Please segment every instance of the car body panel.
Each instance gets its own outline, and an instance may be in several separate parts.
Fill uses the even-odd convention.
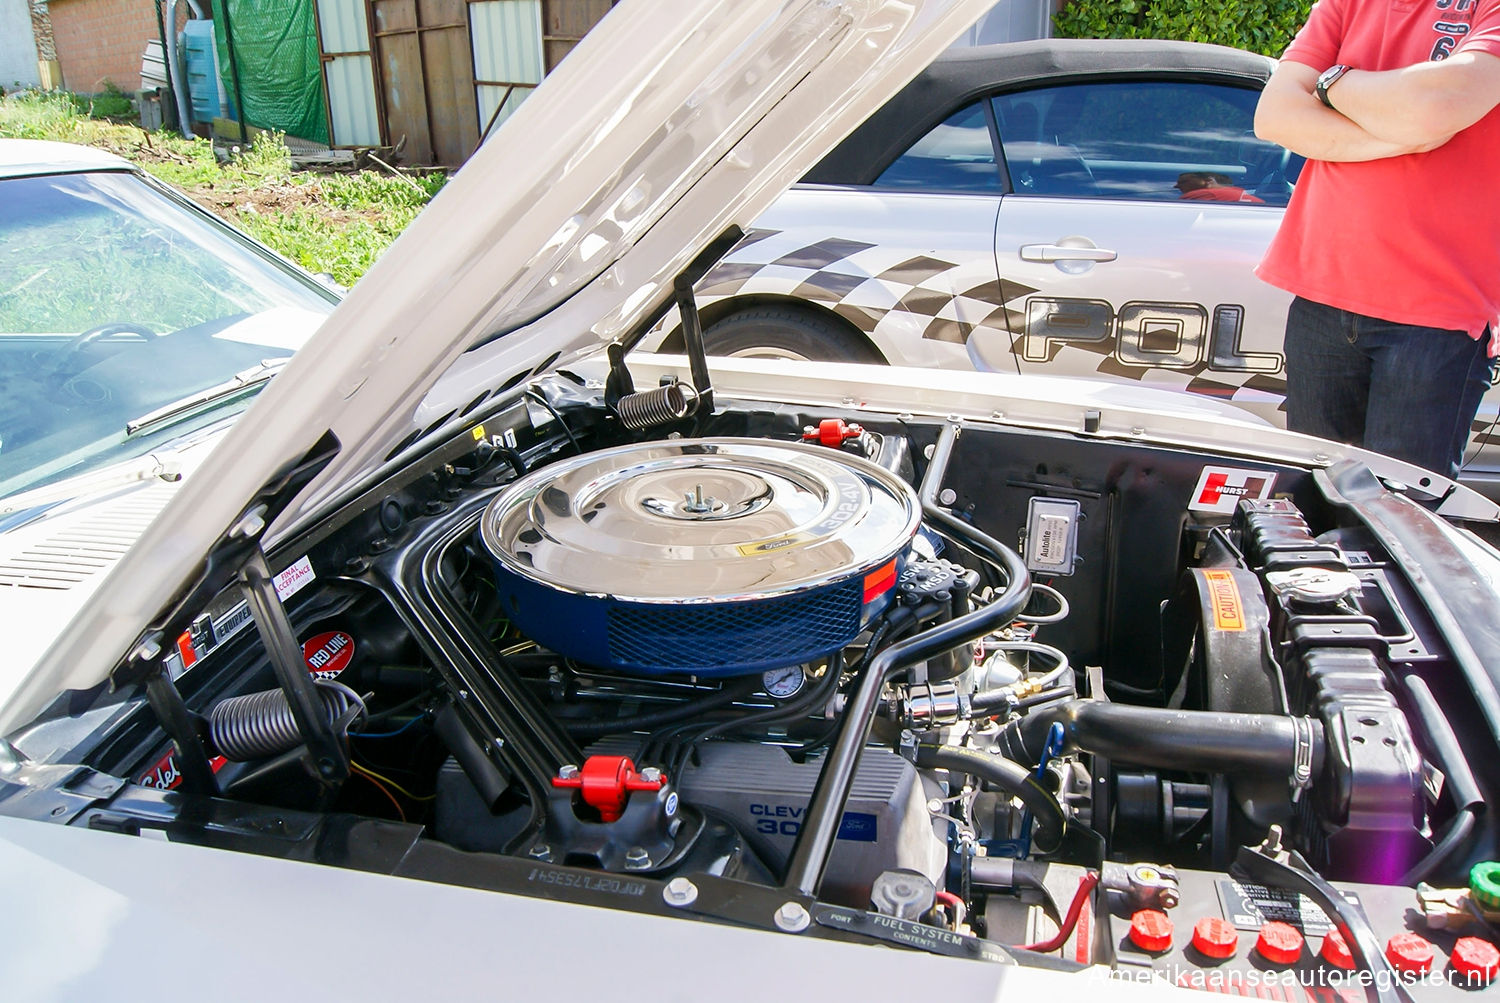
[[[769,302],[831,313],[852,334],[863,336],[892,364],[1044,373],[1139,382],[1232,401],[1278,424],[1285,424],[1283,336],[1290,296],[1252,274],[1279,225],[1293,163],[1260,163],[1277,194],[1264,204],[1173,199],[1172,175],[1198,167],[1251,172],[1246,163],[1204,165],[1193,161],[1127,164],[1128,179],[1102,150],[1080,149],[1102,193],[1118,187],[1127,197],[1058,197],[1027,191],[1024,169],[1011,155],[1026,147],[990,116],[1003,149],[1001,183],[994,195],[891,187],[879,179],[890,165],[959,110],[998,94],[1006,100],[1073,86],[1214,86],[1228,94],[1259,91],[1274,63],[1263,56],[1217,46],[1142,40],[1050,40],[981,47],[945,55],[870,118],[757,221],[755,230],[697,287],[708,325]],[[1500,439],[1492,433],[1500,412],[1500,391],[1491,391],[1480,406],[1463,467],[1463,478],[1500,497]],[[948,267],[917,285],[895,281],[852,288],[848,274],[879,276],[861,262],[886,265],[931,257]],[[1024,261],[1023,246],[1038,250],[1061,243],[1115,252],[1113,261]],[[768,247],[845,250],[809,262],[806,271],[791,276]],[[1146,198],[1129,197],[1129,188],[1156,174],[1160,189]],[[976,256],[992,238],[996,275],[992,280]],[[681,348],[668,320],[656,341],[670,350]],[[1249,112],[1240,106],[1240,128],[1249,129]],[[1259,146],[1242,158],[1264,159]]]
[[[1099,201],[1085,214],[1068,200],[1012,195],[1002,198],[995,238],[1000,275],[1033,291],[1019,304],[1023,331],[1018,351],[1011,340],[975,335],[971,355],[991,368],[1016,363],[1022,372],[1113,378],[1231,400],[1274,422],[1284,391],[1284,360],[1278,349],[1289,299],[1270,295],[1251,271],[1280,221],[1280,209],[1257,205]],[[1077,243],[1113,252],[1113,261],[1027,261],[1023,247]],[[1185,261],[1184,248],[1196,249],[1195,260]]]
[[[0,673],[0,693],[8,694],[223,435],[246,395],[276,370],[269,358],[293,352],[332,307],[332,295],[304,271],[111,153],[66,143],[0,139],[0,183],[26,211],[7,219],[19,233],[63,236],[78,219],[93,227],[81,254],[109,255],[103,233],[145,234],[138,243],[127,237],[117,246],[141,255],[127,264],[110,255],[114,274],[84,294],[60,298],[53,289],[9,298],[7,319],[17,326],[0,333],[7,396],[4,429],[7,464],[0,510],[0,621],[11,643]],[[167,318],[189,315],[201,323],[216,309],[231,311],[185,331],[133,344],[80,346],[78,330],[55,330],[46,320],[131,308],[141,313],[108,319],[162,325]],[[72,246],[52,258],[12,245],[5,263],[26,275],[13,294],[45,276],[72,278]],[[84,350],[96,353],[69,370],[46,374],[44,362]],[[152,289],[138,290],[143,261],[161,269],[178,266]],[[222,388],[226,381],[236,387],[226,400],[206,401],[206,388]],[[179,404],[186,390],[200,396],[199,404],[164,413],[163,406]],[[47,216],[46,206],[63,206],[70,215]],[[35,442],[15,432],[44,429]],[[161,350],[146,363],[128,357]],[[215,276],[215,285],[198,286],[205,273]],[[183,268],[184,264],[203,264],[204,274]]]
[[[33,715],[61,688],[88,688],[106,677],[149,622],[200,570],[203,552],[240,520],[254,494],[331,431],[343,448],[283,514],[281,528],[312,517],[330,498],[351,493],[418,435],[476,405],[493,390],[497,372],[525,378],[545,359],[561,365],[628,333],[670,296],[671,278],[732,225],[748,225],[780,192],[982,12],[982,0],[859,3],[657,0],[610,13],[612,30],[593,32],[425,209],[259,398],[204,468],[203,487],[189,483],[101,584],[98,596],[39,662],[0,713],[0,731]],[[599,93],[630,95],[627,102],[600,115]],[[505,142],[506,135],[527,135],[524,145]],[[506,191],[495,191],[494,177],[507,178]]]
[[[444,995],[887,999],[935,991],[955,1000],[1172,996],[1178,975],[1121,933],[1142,902],[1207,910],[1230,857],[1276,867],[1281,829],[1264,825],[1263,803],[1320,864],[1333,834],[1361,837],[1348,881],[1443,854],[1438,828],[1478,814],[1455,770],[1441,795],[1378,657],[1412,657],[1419,619],[1430,674],[1483,706],[1456,725],[1487,751],[1500,733],[1493,669],[1500,640],[1476,614],[1499,608],[1500,555],[1443,527],[1442,516],[1500,520],[1495,504],[1400,462],[1273,428],[1229,404],[1145,387],[1006,373],[725,359],[625,356],[721,234],[748,221],[828,140],[990,4],[889,0],[626,0],[456,178],[165,505],[0,713],[0,870],[18,929],[3,947],[9,989],[26,998],[263,998],[268,988],[329,1000]],[[644,569],[680,585],[650,633],[723,649],[809,633],[822,587],[779,595],[776,566],[869,511],[863,500],[874,482],[906,513],[893,542],[834,557],[845,633],[799,673],[819,680],[804,700],[778,705],[766,676],[748,671],[733,686],[701,686],[705,660],[613,672],[594,664],[608,633],[570,659],[537,649],[534,625],[585,634],[578,606],[531,611],[499,582],[501,567],[545,564],[485,545],[485,513],[535,501],[535,537],[570,519],[605,538],[578,556],[606,593],[568,592],[597,609]],[[1070,799],[1144,783],[1065,745],[1067,726],[1047,716],[1083,705],[1129,713],[1137,726],[1107,758],[1192,775],[1193,796],[1227,800],[1204,848],[1167,821]],[[1206,699],[1167,708],[1170,671],[1216,686],[1222,670],[1257,685],[1279,668],[1263,542],[1312,605],[1317,661],[1283,645],[1291,686],[1259,686],[1233,719]],[[1411,889],[1363,886],[1370,894],[1340,913],[1342,889],[1312,886],[1367,952],[1364,975],[1388,974],[1374,937],[1407,920]],[[1125,836],[1192,866],[1200,898],[1178,900],[1170,866],[1125,866],[1116,897],[1093,885],[1116,816]],[[736,816],[691,792],[687,777],[734,743],[778,765],[719,770],[751,799]],[[905,778],[897,826],[845,808],[873,756]],[[1034,857],[1020,799],[1057,819],[1058,846]],[[1002,747],[995,719],[1045,727],[1042,754]],[[1050,870],[974,872],[982,840]],[[717,463],[749,441],[781,457],[771,475]],[[1036,891],[1074,907],[1053,956]],[[663,560],[610,570],[613,546],[644,538]],[[984,733],[996,744],[934,771],[925,757]],[[1097,699],[1111,680],[1155,701],[1081,699],[1069,661]],[[660,379],[692,377],[697,413],[645,413],[689,393]],[[825,877],[853,854],[870,883],[836,890]],[[649,730],[637,764],[592,749]],[[1033,589],[1019,545],[1066,581]],[[328,681],[335,638],[350,655],[347,693]],[[1210,659],[1210,627],[1256,645]],[[901,271],[911,289],[950,270],[935,259]],[[784,866],[750,838],[758,833],[794,841]],[[982,244],[973,279],[998,278],[992,244]],[[593,490],[613,480],[635,496],[617,507]],[[931,875],[901,867],[907,842],[930,863]],[[1177,600],[1180,581],[1230,582]],[[740,615],[771,592],[776,619]],[[244,744],[237,724],[290,741]],[[348,709],[317,715],[327,693],[343,693]],[[553,478],[597,464],[584,487]],[[1075,652],[1030,640],[1039,624]],[[1071,526],[1084,548],[1058,561]],[[766,578],[740,587],[748,557]],[[1355,606],[1368,585],[1387,606]],[[992,668],[1013,675],[995,701]],[[691,530],[719,556],[682,545]]]
[[[263,1001],[270,986],[287,987],[296,999],[376,1000],[428,995],[543,999],[606,988],[612,997],[629,1001],[700,997],[712,973],[727,973],[753,956],[766,974],[764,979],[725,978],[712,990],[716,1000],[762,1000],[774,984],[810,993],[881,998],[894,991],[918,994],[940,980],[956,998],[977,1001],[1012,998],[1037,989],[1037,974],[988,964],[755,932],[729,927],[441,885],[176,843],[163,833],[147,838],[80,830],[0,817],[0,874],[15,923],[7,938],[7,995],[34,1003],[121,996],[128,974],[150,971],[152,1000],[199,1000],[207,990],[217,1000]],[[569,960],[574,951],[588,954],[586,977]],[[398,932],[389,916],[423,917]],[[432,965],[416,959],[446,959],[435,983]]]

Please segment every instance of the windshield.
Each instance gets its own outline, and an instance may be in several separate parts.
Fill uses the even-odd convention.
[[[0,180],[0,497],[159,449],[165,440],[244,407],[251,391],[221,396],[168,420],[139,423],[135,420],[296,351],[334,307],[336,297],[218,221],[129,172],[98,172]]]

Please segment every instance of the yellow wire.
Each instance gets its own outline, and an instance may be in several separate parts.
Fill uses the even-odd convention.
[[[413,794],[393,780],[357,763],[351,763],[351,767],[375,779],[382,781],[409,799],[415,801],[427,801],[434,800],[437,795],[419,796]]]
[[[356,765],[351,763],[351,767],[360,775],[364,776],[368,781],[385,795],[396,810],[402,822],[407,821],[403,808],[391,792],[382,784]]]

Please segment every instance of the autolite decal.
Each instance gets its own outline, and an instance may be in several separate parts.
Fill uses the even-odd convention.
[[[332,631],[317,635],[304,642],[302,650],[309,672],[317,678],[334,679],[350,664],[355,650],[354,639],[343,631]]]
[[[1201,572],[1208,585],[1212,604],[1215,627],[1222,631],[1244,631],[1246,627],[1244,609],[1238,587],[1231,572],[1223,570],[1205,570]]]

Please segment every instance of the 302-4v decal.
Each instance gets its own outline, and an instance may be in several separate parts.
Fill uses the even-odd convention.
[[[1116,311],[1107,300],[1040,296],[1027,298],[1022,357],[1027,362],[1043,363],[1053,361],[1062,345],[1089,346],[1102,354],[1112,354],[1121,365],[1144,368],[1202,369],[1236,373],[1275,374],[1283,370],[1282,354],[1245,351],[1241,344],[1246,309],[1241,305],[1220,304],[1211,311],[1197,303],[1130,301]]]

